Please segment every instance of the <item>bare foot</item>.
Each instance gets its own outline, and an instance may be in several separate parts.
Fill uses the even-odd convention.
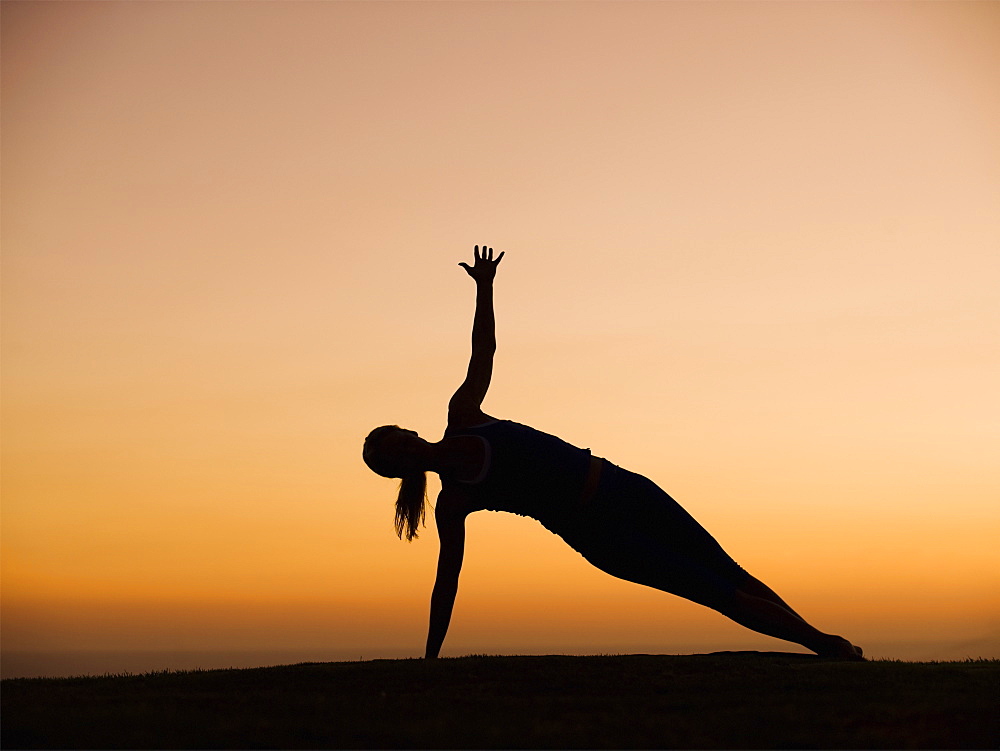
[[[859,661],[864,661],[863,650],[859,647],[852,644],[847,640],[839,636],[837,637],[832,637],[828,647],[817,653],[822,656],[837,659]]]

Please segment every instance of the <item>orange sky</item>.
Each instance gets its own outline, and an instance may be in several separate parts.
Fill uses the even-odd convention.
[[[176,3],[2,2],[2,649],[307,648],[421,654],[437,544],[431,530],[410,546],[392,535],[393,483],[368,473],[359,456],[368,429],[392,421],[434,438],[443,430],[446,401],[465,373],[474,294],[458,264],[478,242],[508,250],[496,287],[499,350],[487,412],[534,425],[652,478],[686,506],[736,558],[823,629],[842,633],[880,656],[937,659],[1000,655],[1000,302],[1000,3]],[[679,599],[608,578],[531,520],[481,513],[471,518],[466,568],[445,653],[787,648]]]

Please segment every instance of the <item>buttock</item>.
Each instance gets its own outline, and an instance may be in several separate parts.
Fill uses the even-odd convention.
[[[597,490],[590,502],[583,504],[573,523],[567,527],[564,539],[591,563],[614,576],[667,591],[717,609],[725,607],[749,576],[686,510],[651,480],[604,460]]]
[[[602,460],[596,491],[590,500],[582,503],[578,513],[580,518],[598,523],[597,530],[604,535],[621,528],[641,527],[658,529],[662,538],[671,540],[678,546],[686,547],[700,542],[717,544],[711,536],[681,505],[654,482],[644,476],[624,469],[606,460]]]

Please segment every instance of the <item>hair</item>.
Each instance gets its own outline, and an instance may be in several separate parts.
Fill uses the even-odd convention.
[[[400,483],[396,502],[395,525],[397,535],[400,539],[404,538],[409,542],[418,537],[417,529],[425,521],[426,483],[426,473],[418,471],[403,478]]]
[[[368,467],[375,473],[387,478],[401,478],[395,508],[395,530],[400,539],[405,538],[408,542],[419,536],[417,530],[425,519],[426,487],[426,473],[402,465],[383,454],[381,450],[381,444],[385,437],[393,431],[405,430],[395,425],[387,425],[376,428],[366,437],[363,450],[363,459]]]

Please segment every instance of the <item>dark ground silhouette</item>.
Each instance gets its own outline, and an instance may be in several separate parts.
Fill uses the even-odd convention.
[[[941,663],[851,662],[828,660],[812,655],[750,652],[679,656],[657,655],[596,656],[478,657],[305,664],[284,667],[95,678],[6,680],[2,682],[2,736],[4,748],[844,748],[996,748],[1000,735],[997,689],[1000,684],[1000,660]]]

